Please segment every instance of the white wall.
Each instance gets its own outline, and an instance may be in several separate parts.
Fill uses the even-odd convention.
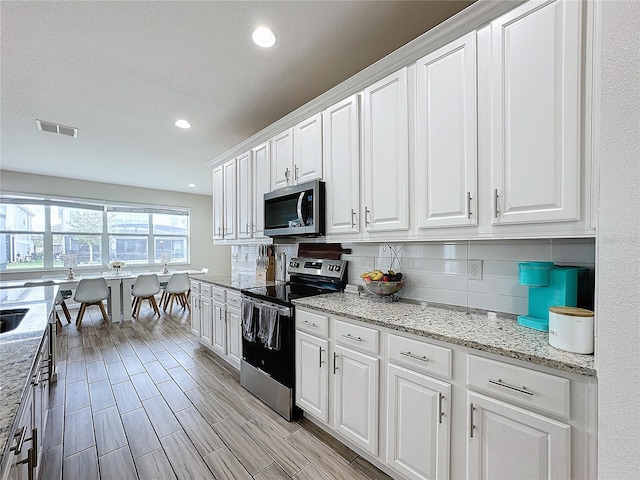
[[[597,295],[596,299],[598,394],[598,471],[600,480],[640,478],[640,3],[636,1],[604,1],[600,3],[602,10],[600,116],[600,190],[597,243]]]
[[[120,202],[142,203],[191,208],[191,267],[197,269],[208,267],[212,271],[228,274],[231,268],[230,261],[230,248],[226,246],[213,246],[212,235],[212,198],[208,196],[108,184],[29,174],[0,170],[0,191],[72,197]],[[3,279],[33,277],[33,274],[13,274],[3,272]]]

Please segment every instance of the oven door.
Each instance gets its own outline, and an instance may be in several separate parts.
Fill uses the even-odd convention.
[[[298,235],[307,236],[324,234],[324,182],[315,181],[290,187],[286,187],[264,195],[265,235],[272,236],[294,236]]]

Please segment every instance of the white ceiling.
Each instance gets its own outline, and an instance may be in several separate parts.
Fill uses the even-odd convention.
[[[211,195],[211,175],[207,162],[463,9],[473,1],[443,1],[86,1],[1,1],[1,84],[0,169],[119,184]],[[261,23],[273,28],[279,40],[273,49],[262,49],[251,42],[251,33]],[[34,120],[38,119],[79,128],[77,138],[38,131]],[[180,117],[192,122],[193,128],[183,131],[172,124]]]

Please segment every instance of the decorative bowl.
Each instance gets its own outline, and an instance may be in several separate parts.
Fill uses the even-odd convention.
[[[395,294],[401,290],[404,287],[405,283],[404,281],[376,281],[363,279],[363,283],[366,290],[371,293],[380,296],[390,296]]]

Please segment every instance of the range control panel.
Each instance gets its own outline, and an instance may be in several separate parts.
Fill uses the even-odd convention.
[[[288,265],[288,274],[301,274],[335,278],[342,278],[346,269],[347,261],[343,260],[319,259],[297,257],[295,258],[291,258]]]

